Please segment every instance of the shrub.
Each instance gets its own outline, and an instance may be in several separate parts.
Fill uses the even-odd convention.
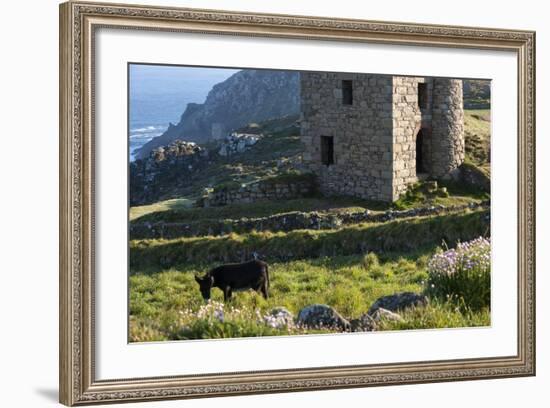
[[[417,257],[416,264],[417,268],[423,269],[427,268],[428,263],[429,259],[428,256],[424,255],[423,255],[418,258]]]
[[[429,277],[427,291],[430,296],[457,301],[466,308],[477,310],[490,306],[491,267],[490,260],[490,240],[480,237],[469,242],[459,243],[455,249],[451,249],[435,254],[430,260],[428,264]]]
[[[377,255],[373,252],[370,252],[364,256],[362,260],[362,262],[363,268],[367,271],[369,271],[375,267],[379,266],[379,260]]]
[[[240,189],[242,187],[242,183],[233,180],[231,181],[227,181],[223,183],[221,183],[215,186],[212,191],[215,193],[217,192],[226,191],[231,191]]]
[[[387,277],[387,275],[386,271],[383,267],[376,265],[369,270],[369,275],[372,279],[377,280],[379,280]]]

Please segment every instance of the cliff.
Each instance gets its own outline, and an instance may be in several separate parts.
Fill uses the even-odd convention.
[[[151,140],[135,153],[137,158],[147,158],[152,150],[158,147],[167,145],[178,139],[203,143],[215,139],[221,139],[233,130],[253,122],[260,122],[272,118],[299,113],[299,73],[286,71],[256,70],[243,70],[236,73],[226,80],[214,86],[203,104],[192,103],[188,104],[177,125],[170,124],[168,128],[162,135]]]

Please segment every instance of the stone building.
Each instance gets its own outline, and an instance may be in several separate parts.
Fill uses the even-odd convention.
[[[464,124],[462,80],[441,78],[393,76],[389,75],[303,72],[301,76],[301,138],[305,147],[304,162],[309,169],[318,176],[321,192],[329,194],[355,195],[362,198],[385,201],[394,201],[404,192],[410,184],[422,178],[443,179],[453,177],[464,158]]]

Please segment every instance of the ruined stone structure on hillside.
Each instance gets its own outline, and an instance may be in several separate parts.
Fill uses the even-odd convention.
[[[462,80],[456,79],[363,74],[302,72],[300,76],[301,94],[301,138],[305,147],[304,162],[309,169],[318,176],[320,190],[324,193],[350,195],[373,200],[394,201],[405,191],[409,185],[424,177],[443,179],[454,177],[464,159],[464,122]]]

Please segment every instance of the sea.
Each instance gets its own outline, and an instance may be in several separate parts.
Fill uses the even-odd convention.
[[[223,81],[239,70],[235,69],[143,64],[131,64],[129,70],[129,148],[130,160],[133,161],[136,150],[153,138],[161,135],[168,127],[169,123],[177,124],[188,103],[203,103],[208,93],[215,84]]]

